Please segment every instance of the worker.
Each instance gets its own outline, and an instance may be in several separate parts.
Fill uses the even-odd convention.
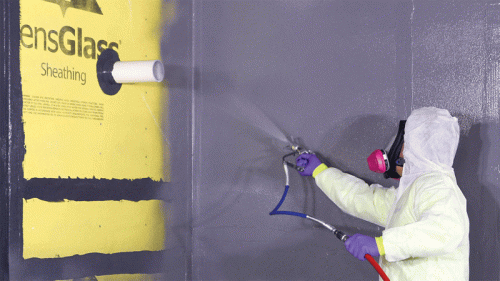
[[[368,159],[370,169],[379,172],[383,172],[386,177],[400,178],[398,187],[386,188],[378,184],[369,185],[360,179],[324,164],[313,154],[301,154],[296,160],[298,166],[304,167],[303,176],[313,176],[318,187],[344,212],[381,226],[385,228],[380,237],[372,237],[360,234],[353,235],[345,243],[346,249],[358,259],[363,260],[365,255],[380,256],[380,265],[391,280],[469,280],[469,221],[466,210],[466,199],[457,184],[452,166],[459,140],[459,128],[457,118],[451,116],[447,110],[430,107],[413,110],[406,122],[401,120],[399,131],[388,153],[384,150],[375,151]]]

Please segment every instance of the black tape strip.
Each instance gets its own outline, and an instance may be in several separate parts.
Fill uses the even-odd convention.
[[[84,179],[44,179],[37,178],[27,181],[24,193],[24,198],[27,199],[37,198],[45,201],[54,202],[59,202],[65,199],[77,201],[101,201],[114,200],[118,201],[123,200],[135,201],[159,199],[162,195],[158,194],[167,183],[154,181],[150,179],[128,180]]]
[[[12,280],[63,280],[88,277],[104,275],[123,274],[152,274],[164,272],[165,251],[152,252],[144,251],[142,252],[137,252],[110,254],[102,254],[94,253],[63,258],[41,259],[35,258],[17,261],[27,270],[23,270],[17,271],[11,275]]]

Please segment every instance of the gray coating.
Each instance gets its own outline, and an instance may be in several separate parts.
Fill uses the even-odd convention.
[[[164,24],[164,32],[162,36],[161,54],[165,69],[165,81],[167,81],[168,95],[164,110],[167,117],[162,124],[170,153],[170,181],[165,183],[161,197],[172,205],[172,209],[168,215],[171,231],[175,237],[167,237],[169,247],[165,251],[164,276],[165,280],[191,280],[191,269],[192,265],[191,258],[191,229],[192,159],[191,154],[192,132],[192,105],[193,79],[192,62],[193,58],[192,43],[192,21],[193,3],[189,1],[164,1],[165,6],[176,2],[175,17],[170,17]]]
[[[252,280],[375,279],[377,275],[368,263],[359,261],[347,253],[343,245],[333,234],[312,222],[294,217],[268,215],[280,198],[284,189],[285,177],[281,163],[283,152],[266,132],[274,132],[272,124],[286,132],[287,136],[300,137],[307,148],[320,152],[329,163],[369,180],[380,180],[367,170],[365,158],[375,148],[384,147],[397,128],[397,120],[405,118],[405,88],[409,88],[409,72],[399,72],[407,68],[411,46],[395,43],[402,37],[409,38],[411,6],[388,3],[340,1],[195,1],[195,65],[199,73],[199,86],[195,94],[195,147],[193,201],[193,278],[199,280],[207,279],[226,280],[248,279]],[[303,179],[292,171],[290,181],[291,189],[282,209],[304,212],[323,220],[350,234],[358,232],[370,235],[380,235],[381,228],[344,214],[317,189],[311,179]],[[387,184],[396,184],[396,181],[381,181]],[[252,112],[259,122],[251,120]]]
[[[171,97],[178,107],[170,106],[171,123],[178,125],[178,141],[188,141],[185,136],[193,136],[193,166],[173,157],[182,165],[177,169],[185,183],[177,182],[175,188],[189,188],[192,180],[192,203],[181,202],[192,207],[192,233],[187,230],[180,237],[192,238],[192,257],[188,258],[188,280],[374,280],[378,277],[368,263],[357,261],[330,232],[311,222],[299,218],[268,215],[281,196],[285,179],[280,160],[283,153],[272,136],[278,127],[288,136],[300,137],[307,147],[320,153],[328,163],[367,180],[389,185],[398,183],[367,171],[366,158],[375,148],[383,148],[397,129],[397,120],[406,118],[412,109],[431,105],[448,109],[461,120],[461,140],[455,163],[457,180],[468,201],[468,211],[471,223],[471,280],[499,279],[499,208],[500,200],[498,71],[499,47],[499,6],[488,1],[417,0],[411,1],[323,1],[193,0],[193,19],[189,13],[183,13],[186,28],[195,27],[191,43],[179,29],[180,42],[164,47],[165,53],[177,46],[188,50],[193,42],[193,68],[189,66],[189,56],[181,51],[171,57],[175,62],[172,67],[186,74],[172,77]],[[382,228],[344,214],[317,189],[311,179],[305,179],[291,172],[291,189],[282,209],[304,212],[323,220],[350,234],[380,235]],[[195,82],[191,93],[180,85],[190,73],[194,73]],[[191,158],[186,146],[179,145],[179,157]],[[189,124],[188,112],[193,118]]]
[[[413,26],[413,44],[414,64],[412,108],[431,105],[446,108],[459,118],[461,130],[461,138],[454,166],[458,183],[467,199],[468,214],[470,219],[470,280],[500,280],[500,209],[500,151],[499,94],[498,87],[499,83],[498,64],[500,57],[500,39],[498,35],[500,28],[500,5],[479,1],[464,2],[456,1],[417,1]]]

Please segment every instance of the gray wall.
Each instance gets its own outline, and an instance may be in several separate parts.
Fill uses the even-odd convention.
[[[373,149],[385,146],[397,129],[397,120],[406,118],[405,98],[410,79],[410,5],[386,3],[343,1],[195,1],[195,62],[199,83],[195,98],[195,157],[193,199],[193,279],[246,280],[376,279],[376,273],[367,262],[359,262],[347,252],[342,243],[326,230],[300,218],[268,215],[283,194],[285,176],[281,164],[282,150],[265,131],[271,131],[272,123],[294,137],[300,137],[307,147],[321,153],[331,164],[370,180],[381,179],[368,171],[365,158]],[[351,234],[359,232],[371,235],[380,234],[380,228],[344,214],[315,187],[312,180],[300,178],[296,172],[291,175],[291,191],[282,209],[308,213],[329,222]],[[389,185],[397,182],[385,181]]]
[[[168,280],[191,280],[191,252],[191,228],[192,160],[191,156],[192,130],[192,110],[193,79],[192,62],[193,58],[192,43],[192,18],[193,6],[192,1],[178,1],[164,0],[165,9],[173,13],[174,17],[168,16],[169,20],[164,22],[164,33],[162,37],[162,58],[165,68],[165,78],[168,88],[168,97],[165,107],[166,117],[161,127],[166,128],[165,135],[169,142],[171,175],[171,182],[164,183],[163,198],[173,206],[172,214],[168,214],[174,235],[174,237],[168,237],[171,247],[165,250],[164,278]],[[176,5],[173,9],[171,5]]]
[[[500,29],[500,4],[489,4],[485,1],[448,1],[417,1],[412,28],[414,64],[412,108],[432,105],[449,109],[454,114],[460,118],[461,138],[454,165],[458,183],[467,199],[471,231],[470,235],[471,249],[470,260],[471,280],[500,280],[500,210],[500,164],[499,81],[500,38],[497,33]]]
[[[284,186],[284,175],[281,165],[282,149],[274,137],[277,126],[289,136],[300,137],[307,147],[321,153],[328,163],[365,179],[388,185],[398,184],[368,171],[365,158],[375,148],[383,148],[396,131],[397,121],[406,118],[412,109],[430,105],[446,108],[459,117],[462,133],[455,166],[458,181],[468,201],[468,211],[471,223],[471,280],[499,280],[499,146],[499,118],[497,80],[499,6],[483,1],[432,1],[428,0],[372,1],[331,0],[327,1],[259,0],[236,1],[216,0],[178,1],[182,11],[176,23],[168,26],[169,33],[163,47],[170,84],[170,122],[169,135],[172,140],[173,181],[167,195],[178,201],[178,249],[172,250],[171,268],[184,264],[185,268],[172,269],[180,274],[185,269],[187,280],[306,280],[323,279],[346,280],[375,280],[376,274],[367,262],[360,262],[347,253],[342,244],[327,231],[301,218],[268,215],[281,197]],[[380,234],[381,228],[344,214],[315,187],[312,180],[302,178],[292,171],[290,193],[282,209],[304,212],[324,220],[349,233]],[[183,255],[175,256],[175,250],[182,250]]]

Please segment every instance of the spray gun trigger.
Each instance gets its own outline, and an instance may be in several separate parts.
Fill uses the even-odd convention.
[[[294,169],[300,172],[303,172],[304,171],[304,167],[298,166],[294,164],[287,161],[284,161],[285,164]]]

